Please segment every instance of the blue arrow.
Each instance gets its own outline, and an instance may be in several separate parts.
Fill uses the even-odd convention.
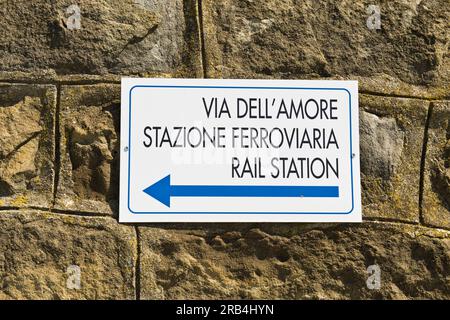
[[[247,186],[203,185],[170,185],[170,175],[168,175],[142,191],[170,208],[170,201],[171,197],[339,197],[339,186]]]

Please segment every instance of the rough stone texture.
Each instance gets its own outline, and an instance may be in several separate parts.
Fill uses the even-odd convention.
[[[61,90],[60,146],[61,154],[61,167],[59,175],[56,204],[56,208],[101,213],[117,213],[119,182],[119,152],[120,118],[120,85],[103,84],[101,85],[63,86]]]
[[[374,217],[415,222],[419,222],[419,193],[420,165],[422,153],[422,145],[429,102],[421,100],[360,95],[360,139],[362,196],[363,212],[364,217]]]
[[[205,39],[207,50],[207,74],[212,77],[245,78],[273,77],[282,78],[303,78],[339,76],[352,78],[358,76],[374,79],[378,76],[387,75],[410,84],[425,84],[448,88],[450,77],[450,61],[448,52],[450,8],[447,0],[412,1],[407,0],[383,1],[379,3],[381,14],[381,30],[372,30],[367,27],[366,22],[371,13],[367,13],[368,6],[375,3],[370,0],[356,1],[348,0],[342,1],[330,0],[324,1],[308,0],[304,1],[290,0],[285,1],[269,0],[239,1],[235,0],[203,0]]]
[[[310,299],[317,298],[392,299],[450,299],[450,148],[450,61],[448,52],[450,8],[445,0],[381,0],[382,30],[368,30],[366,8],[374,1],[256,0],[76,0],[81,10],[81,30],[70,30],[66,9],[75,2],[68,0],[43,1],[0,0],[0,186],[0,299],[136,299],[138,294],[145,299],[239,298]],[[360,138],[362,194],[364,223],[358,224],[156,224],[136,227],[121,225],[115,219],[97,215],[117,215],[119,166],[120,78],[125,75],[161,77],[288,78],[350,79],[359,81],[360,99]],[[381,290],[369,290],[366,285],[368,266],[374,263],[381,267]],[[73,264],[81,268],[81,289],[69,289],[67,268]],[[424,137],[428,139],[426,157],[422,164]]]
[[[0,71],[35,71],[51,69],[60,74],[105,74],[109,73],[132,74],[155,72],[183,75],[191,75],[199,72],[199,33],[194,31],[197,27],[196,0],[83,0],[79,1],[65,0],[48,1],[44,0],[34,0],[31,6],[29,0],[5,1],[0,2],[0,39]],[[71,29],[76,13],[67,8],[75,4],[79,6],[81,29]]]
[[[0,276],[0,299],[135,299],[136,236],[133,228],[122,226],[110,218],[79,217],[46,213],[30,212],[0,212]],[[80,268],[80,289],[69,289],[66,283],[73,284],[66,269],[73,264]]]
[[[428,138],[424,177],[423,215],[425,223],[435,226],[441,227],[450,228],[450,101],[443,102],[434,102],[428,130]]]
[[[30,85],[0,84],[0,207],[22,207],[27,206],[48,207],[52,201],[54,169],[53,163],[54,153],[54,120],[56,101],[56,87],[49,85]]]
[[[309,229],[296,225],[278,227],[292,230],[286,235],[245,226],[217,228],[201,226],[191,230],[170,230],[151,228],[140,228],[141,262],[141,299],[189,299],[204,298],[264,299],[268,298],[299,299],[404,299],[409,298],[450,299],[450,233],[443,231],[430,231],[424,228],[391,224],[365,223],[364,226],[335,226],[319,229]],[[381,290],[369,290],[366,285],[368,276],[367,267],[377,263],[381,270]],[[260,228],[273,229],[270,224]]]

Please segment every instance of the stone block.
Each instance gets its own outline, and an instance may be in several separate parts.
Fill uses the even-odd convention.
[[[437,227],[450,228],[450,101],[438,101],[433,103],[433,109],[431,113],[428,130],[427,151],[424,172],[424,191],[422,209],[425,223]]]
[[[58,0],[50,2],[45,0],[35,0],[31,6],[28,0],[4,1],[0,4],[0,26],[2,42],[0,46],[0,71],[18,71],[39,72],[43,70],[52,70],[58,74],[141,74],[158,72],[183,76],[195,76],[201,69],[199,47],[199,37],[196,0],[190,0],[93,0],[86,1]]]
[[[59,174],[56,202],[56,208],[65,210],[109,214],[117,213],[118,204],[119,180],[120,91],[120,86],[112,84],[102,84],[98,85],[62,86],[60,107],[61,111],[60,122],[60,156],[61,166]]]
[[[208,77],[241,78],[292,78],[341,77],[353,79],[357,77],[363,77],[371,81],[378,76],[383,78],[387,76],[411,84],[424,84],[447,88],[450,80],[450,61],[447,48],[450,35],[446,30],[450,15],[450,10],[446,0],[413,1],[405,0],[385,1],[378,4],[370,0],[356,1],[348,0],[344,1],[332,0],[321,1],[311,0],[302,1],[290,0],[285,1],[269,0],[239,1],[235,0],[202,0],[207,72]],[[374,23],[375,11],[370,5],[378,5],[381,18],[380,28]]]
[[[34,85],[0,84],[0,207],[50,207],[53,200],[54,160],[54,121],[56,105],[56,87],[52,85]]]
[[[429,102],[424,100],[386,97],[367,95],[360,95],[360,152],[363,216],[368,217],[383,218],[400,221],[419,222],[419,194],[420,168],[425,127]]]
[[[369,222],[362,225],[319,227],[307,230],[299,226],[293,226],[298,232],[288,235],[268,232],[252,227],[235,227],[229,224],[226,228],[202,227],[197,225],[190,229],[171,230],[155,228],[139,227],[141,252],[140,269],[141,299],[148,299],[420,299],[448,299],[450,295],[449,269],[450,257],[450,233],[419,227],[394,224]],[[380,288],[375,287],[372,270],[367,268],[376,264],[380,272]],[[274,225],[266,225],[262,228],[269,228]]]

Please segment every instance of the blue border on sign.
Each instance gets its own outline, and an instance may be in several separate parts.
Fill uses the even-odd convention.
[[[127,206],[129,211],[134,214],[307,214],[316,215],[328,214],[339,215],[349,215],[354,209],[354,196],[353,173],[353,160],[352,153],[353,155],[352,142],[352,114],[351,93],[346,88],[319,88],[297,87],[272,87],[230,86],[204,86],[172,85],[134,85],[129,92],[129,110],[128,151],[128,176],[127,199]],[[137,88],[163,88],[172,89],[177,88],[200,89],[246,89],[269,90],[325,90],[346,91],[349,96],[349,113],[350,135],[350,156],[351,178],[352,206],[350,210],[346,212],[145,212],[133,211],[130,206],[130,194],[131,150],[131,105],[132,91]]]

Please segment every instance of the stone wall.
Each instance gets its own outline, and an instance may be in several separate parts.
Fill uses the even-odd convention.
[[[342,0],[102,0],[0,0],[0,189],[0,298],[101,299],[268,298],[308,299],[315,298],[369,298],[450,298],[450,82],[449,31],[450,9],[446,0]],[[120,79],[122,75],[150,77],[326,79],[359,79],[363,224],[172,224],[122,225],[117,222],[118,194],[120,99]],[[378,265],[381,271],[381,288],[369,289],[366,283],[370,265]],[[381,11],[381,29],[369,28],[367,22],[370,4],[378,4]],[[72,283],[73,271],[82,278]]]

